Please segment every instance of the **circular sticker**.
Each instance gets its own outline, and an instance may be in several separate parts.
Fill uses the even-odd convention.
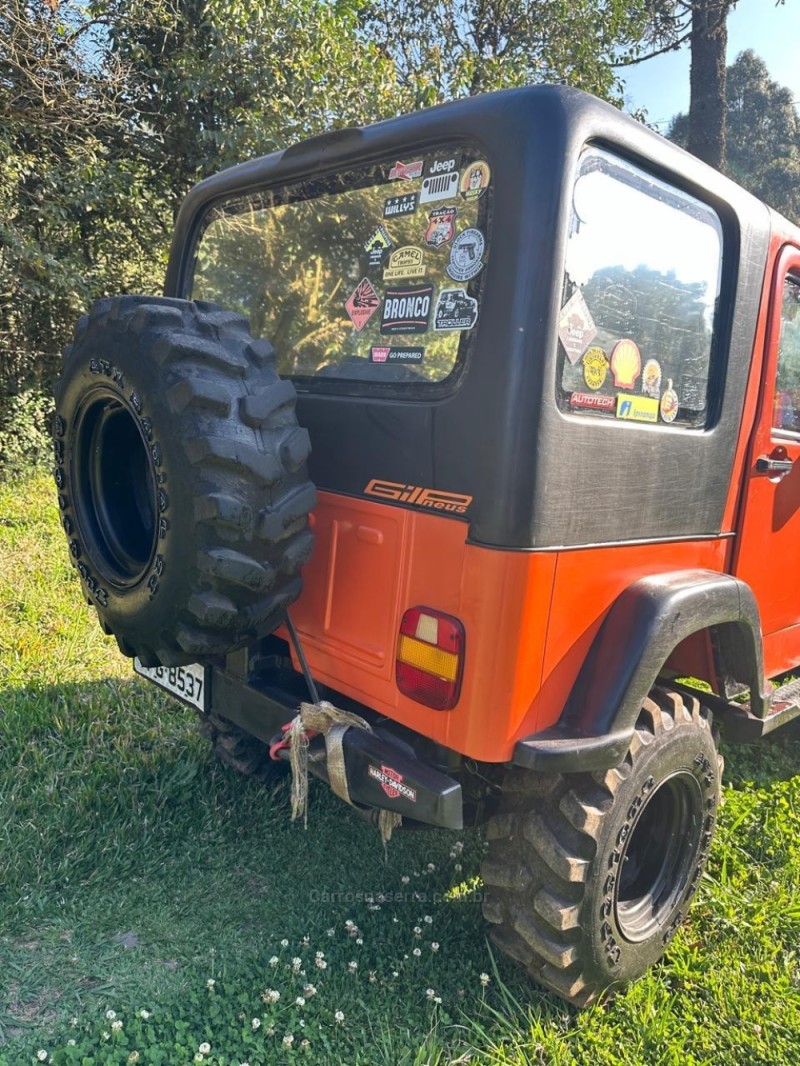
[[[451,250],[449,263],[447,267],[447,274],[456,281],[466,281],[474,277],[480,272],[484,265],[482,259],[485,244],[484,237],[481,231],[475,228],[468,228],[460,233],[454,241]]]
[[[638,347],[632,339],[623,339],[618,342],[613,351],[610,363],[611,369],[614,375],[614,386],[629,389],[634,387],[635,382],[641,372],[641,359]]]
[[[657,360],[653,359],[648,359],[645,364],[642,375],[642,381],[641,388],[643,393],[653,398],[659,398],[661,392],[662,374],[661,367]]]
[[[489,186],[491,175],[491,171],[487,162],[481,160],[470,164],[465,168],[460,181],[460,192],[463,199],[470,200],[479,198]]]
[[[662,395],[660,401],[660,410],[661,416],[664,422],[671,423],[677,418],[679,406],[679,398],[672,386],[673,382],[670,378],[667,383],[668,387]]]
[[[599,390],[605,383],[609,362],[605,352],[600,346],[593,346],[588,349],[583,357],[583,369],[584,379],[587,387],[594,391]]]

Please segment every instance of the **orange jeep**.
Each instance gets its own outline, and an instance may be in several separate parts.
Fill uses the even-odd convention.
[[[362,128],[339,129],[218,174],[191,190],[178,218],[163,298],[101,299],[79,323],[58,387],[54,453],[62,521],[86,597],[138,671],[196,708],[221,758],[259,775],[292,755],[284,729],[303,701],[360,716],[332,733],[310,738],[309,766],[368,819],[388,810],[405,821],[452,828],[486,822],[485,903],[494,940],[543,984],[577,1005],[641,973],[661,955],[687,911],[710,851],[722,774],[710,719],[733,741],[757,740],[800,713],[800,687],[769,682],[800,664],[800,231],[730,181],[608,105],[572,89],[539,87],[485,95]],[[676,679],[707,681],[704,693]]]

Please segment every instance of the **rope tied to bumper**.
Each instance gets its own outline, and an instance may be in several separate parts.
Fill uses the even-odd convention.
[[[324,737],[326,752],[326,766],[331,787],[335,794],[350,806],[355,806],[350,796],[346,770],[343,743],[345,733],[352,727],[373,732],[369,723],[359,715],[338,709],[326,700],[317,703],[301,703],[299,713],[292,721],[285,735],[290,747],[290,763],[292,776],[291,795],[292,821],[302,816],[307,827],[308,788],[309,734],[318,733]],[[378,826],[384,846],[390,840],[393,830],[403,821],[400,814],[382,808],[378,814]]]

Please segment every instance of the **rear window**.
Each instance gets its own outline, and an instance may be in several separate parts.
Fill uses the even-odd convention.
[[[279,373],[294,379],[403,385],[442,383],[453,375],[480,317],[481,290],[489,253],[488,220],[492,180],[490,164],[475,151],[463,146],[417,154],[275,190],[264,190],[214,206],[204,217],[195,250],[192,298],[216,302],[249,317],[253,335],[269,339],[276,348]]]
[[[709,386],[713,333],[721,277],[722,233],[718,216],[708,205],[602,150],[590,149],[583,155],[573,191],[572,216],[559,323],[559,400],[563,409],[607,418],[690,427],[705,427],[709,417]]]

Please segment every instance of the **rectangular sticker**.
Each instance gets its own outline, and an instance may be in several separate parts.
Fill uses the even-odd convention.
[[[380,330],[381,334],[396,334],[423,333],[427,331],[431,309],[433,286],[429,284],[387,289],[383,304]]]
[[[372,346],[370,352],[370,361],[374,363],[408,363],[419,364],[423,362],[425,348],[421,347],[406,347]]]
[[[455,197],[459,187],[459,175],[457,171],[452,173],[427,177],[423,180],[418,202],[422,204]]]
[[[617,396],[616,417],[620,419],[654,423],[658,422],[659,401],[650,397],[640,396],[627,396],[621,394]]]
[[[417,193],[410,193],[388,198],[384,203],[383,218],[390,218],[407,215],[413,213],[417,210]]]

